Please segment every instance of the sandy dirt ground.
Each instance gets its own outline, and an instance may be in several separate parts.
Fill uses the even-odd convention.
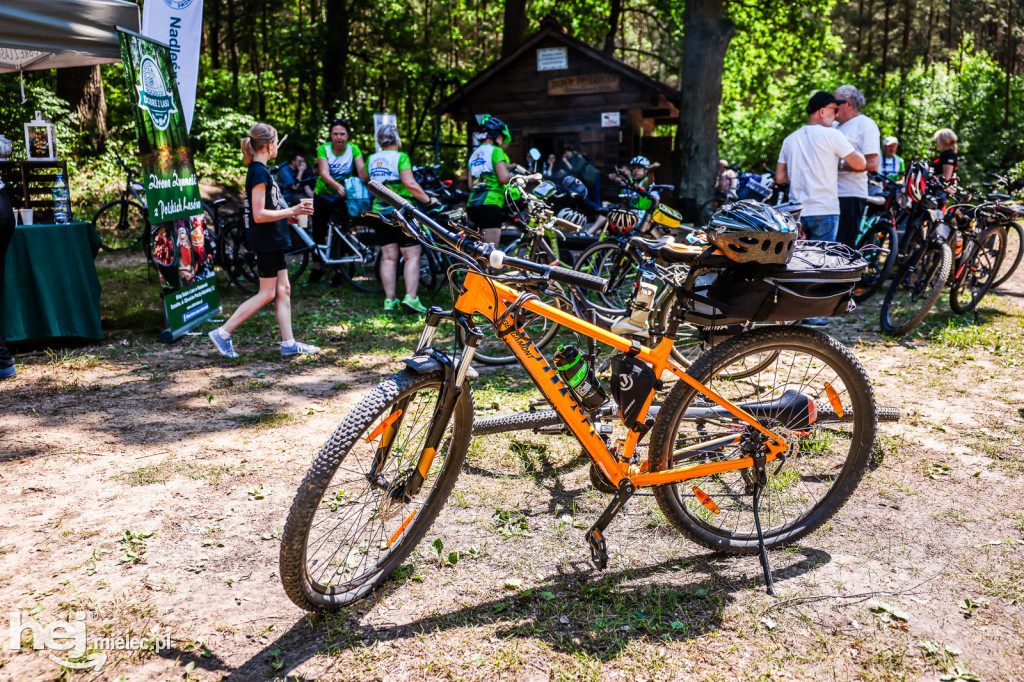
[[[44,626],[82,614],[90,648],[107,656],[99,671],[64,669],[49,656],[68,658],[68,651],[33,650],[30,628],[15,652],[1,630],[0,678],[11,680],[351,679],[356,680],[487,679],[543,680],[582,679],[1024,679],[1024,359],[1019,355],[1024,314],[1024,274],[985,301],[982,326],[958,336],[884,340],[877,332],[877,300],[832,329],[854,349],[873,378],[879,404],[901,407],[905,419],[878,429],[882,463],[867,475],[850,503],[828,524],[796,547],[771,553],[779,599],[764,595],[757,558],[716,555],[684,541],[664,522],[651,498],[638,498],[609,530],[613,560],[604,573],[592,569],[582,535],[608,499],[591,489],[586,468],[566,438],[533,435],[489,437],[468,463],[445,510],[413,558],[413,572],[337,615],[310,617],[287,600],[278,577],[279,533],[295,491],[314,454],[349,408],[383,375],[399,368],[389,359],[347,364],[258,360],[237,364],[214,357],[202,336],[167,347],[150,340],[118,339],[68,352],[34,351],[19,358],[18,377],[0,385],[0,612]],[[529,532],[506,538],[493,527],[494,510],[521,512]],[[464,556],[454,567],[438,560],[425,546],[436,539]],[[142,650],[98,649],[98,639],[147,638]],[[949,316],[945,294],[931,315]]]

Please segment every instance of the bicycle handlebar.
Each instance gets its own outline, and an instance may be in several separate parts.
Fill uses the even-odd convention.
[[[525,271],[532,272],[555,281],[604,293],[607,289],[608,281],[602,278],[560,267],[540,264],[531,261],[509,257],[492,245],[463,237],[442,226],[414,206],[407,200],[377,181],[371,180],[368,184],[369,190],[380,199],[396,209],[398,216],[414,234],[416,230],[407,217],[407,213],[425,224],[445,242],[454,248],[476,259],[485,261],[494,268],[511,266]]]

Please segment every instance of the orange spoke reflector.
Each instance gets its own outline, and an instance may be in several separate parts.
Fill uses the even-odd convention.
[[[693,490],[696,497],[701,504],[710,511],[716,514],[720,514],[720,510],[716,503],[705,493],[694,485]]]
[[[405,520],[394,534],[390,538],[387,544],[387,547],[390,547],[406,529],[416,514],[418,510],[414,510]]]
[[[838,417],[844,417],[844,412],[842,403],[838,394],[831,384],[825,381],[825,390],[828,398]]]
[[[366,439],[366,443],[369,443],[379,436],[395,422],[401,415],[403,411],[402,409],[398,409],[390,415],[376,427]],[[389,443],[382,443],[383,447]],[[390,435],[387,439],[390,440]]]

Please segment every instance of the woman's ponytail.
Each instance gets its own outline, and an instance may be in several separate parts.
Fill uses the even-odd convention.
[[[273,127],[268,124],[262,123],[257,123],[249,130],[249,135],[241,140],[241,149],[244,162],[246,166],[250,165],[256,153],[268,147],[277,137],[277,132]]]

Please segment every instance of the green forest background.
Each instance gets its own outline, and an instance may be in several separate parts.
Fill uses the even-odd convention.
[[[338,114],[350,119],[356,143],[370,148],[373,112],[397,112],[403,137],[410,142],[418,122],[426,121],[418,147],[407,148],[416,164],[432,162],[434,83],[454,79],[464,82],[536,30],[542,18],[552,16],[573,35],[678,88],[687,27],[695,12],[713,5],[735,29],[725,57],[719,120],[719,152],[732,163],[748,168],[774,164],[783,138],[805,120],[803,108],[810,93],[851,82],[868,97],[864,113],[876,120],[883,135],[897,134],[904,159],[929,158],[934,130],[949,126],[960,136],[961,174],[967,182],[980,183],[986,171],[1024,173],[1024,81],[1021,76],[1024,0],[802,0],[784,3],[690,0],[690,15],[679,0],[448,0],[205,0],[200,79],[192,135],[200,177],[206,182],[234,183],[243,171],[237,142],[255,120],[267,121],[291,135],[284,151],[310,153],[326,136],[326,122]],[[25,73],[26,102],[22,105],[17,74],[0,75],[0,131],[17,143],[15,157],[21,156],[22,125],[37,108],[58,125],[61,155],[69,161],[76,211],[85,212],[118,190],[123,176],[113,163],[114,152],[134,156],[135,138],[121,64],[100,67]],[[449,147],[441,153],[448,173],[458,172],[466,152]],[[445,120],[441,128],[443,141],[464,143],[465,129]]]

